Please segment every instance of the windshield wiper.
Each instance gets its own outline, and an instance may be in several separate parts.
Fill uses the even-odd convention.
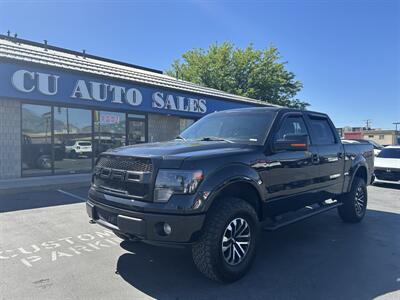
[[[228,139],[226,139],[218,137],[204,137],[198,140],[201,141],[222,141],[230,143],[234,143],[234,142]]]
[[[187,141],[187,139],[186,139],[180,135],[179,135],[174,139],[180,139],[184,141]]]

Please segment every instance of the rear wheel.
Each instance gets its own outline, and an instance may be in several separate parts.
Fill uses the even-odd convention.
[[[364,179],[355,176],[350,192],[342,196],[342,197],[338,200],[344,204],[338,207],[338,212],[343,221],[353,223],[360,222],[366,214],[368,196],[367,191],[367,187]]]
[[[250,267],[255,255],[256,243],[258,231],[258,220],[257,215],[253,207],[245,201],[237,198],[226,198],[217,200],[219,201],[211,209],[207,218],[203,232],[198,242],[192,246],[192,254],[194,262],[200,272],[201,272],[210,279],[222,282],[231,282],[240,279],[247,272]]]

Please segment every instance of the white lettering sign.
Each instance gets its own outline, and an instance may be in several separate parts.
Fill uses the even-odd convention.
[[[138,106],[142,105],[144,97],[142,91],[137,88],[129,88],[93,81],[87,81],[80,79],[75,82],[71,94],[68,95],[74,99],[96,102],[104,102],[109,101],[118,105],[125,103],[132,106]],[[12,84],[16,90],[26,93],[30,93],[36,91],[44,95],[51,96],[57,95],[58,91],[60,76],[41,72],[33,72],[26,70],[19,70],[13,73],[11,80]],[[205,99],[201,99],[190,97],[178,96],[168,93],[156,91],[151,94],[151,107],[155,109],[188,112],[199,113],[203,114],[207,112],[207,103]]]
[[[112,231],[106,229],[90,233],[86,233],[80,234],[74,237],[67,237],[55,239],[51,241],[40,242],[36,244],[4,250],[0,249],[0,260],[11,260],[18,259],[24,265],[28,267],[33,267],[39,263],[48,262],[55,262],[59,260],[63,260],[70,257],[74,257],[83,253],[91,252],[105,248],[109,248],[120,244],[121,239],[115,237]]]
[[[22,92],[29,93],[33,91],[37,88],[40,93],[51,96],[57,94],[58,90],[58,80],[59,76],[44,73],[36,72],[30,72],[26,70],[17,70],[13,75],[11,80],[14,87],[18,90]]]

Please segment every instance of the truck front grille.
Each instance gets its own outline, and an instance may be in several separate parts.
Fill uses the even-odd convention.
[[[151,187],[151,180],[153,168],[152,160],[147,158],[133,157],[125,157],[106,155],[99,158],[96,164],[93,177],[93,183],[95,188],[100,189],[103,193],[115,194],[144,201],[150,201]]]
[[[96,165],[98,167],[114,169],[121,170],[129,171],[146,172],[153,172],[153,167],[151,159],[134,157],[103,156],[99,158],[99,159]]]

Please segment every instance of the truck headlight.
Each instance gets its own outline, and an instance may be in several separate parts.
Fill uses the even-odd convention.
[[[184,170],[160,169],[157,176],[156,181],[154,192],[154,202],[167,202],[173,194],[190,194],[194,193],[199,185],[203,178],[203,172],[199,170]]]

